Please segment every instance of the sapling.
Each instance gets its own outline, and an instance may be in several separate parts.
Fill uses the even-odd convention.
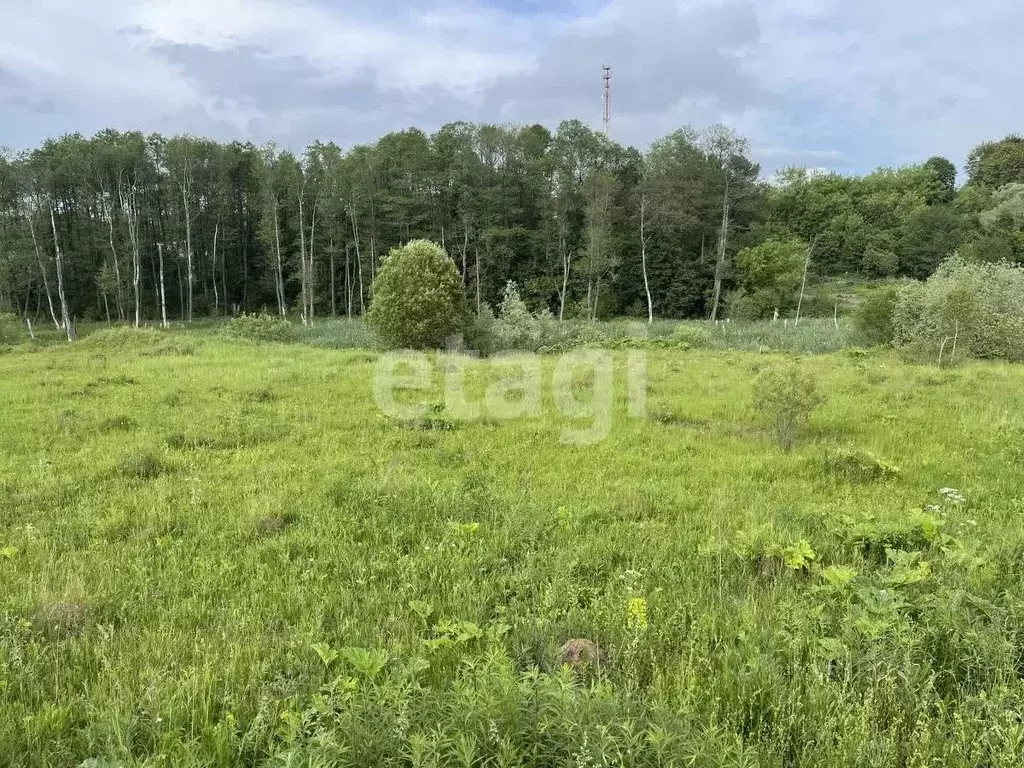
[[[771,422],[780,447],[785,451],[791,450],[801,429],[808,425],[810,414],[824,401],[814,376],[795,364],[770,366],[756,378],[754,385],[754,407],[767,420]]]

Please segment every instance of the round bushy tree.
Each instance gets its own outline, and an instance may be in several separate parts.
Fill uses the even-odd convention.
[[[372,302],[367,317],[382,344],[391,348],[429,349],[442,347],[448,339],[462,332],[466,314],[463,284],[454,263],[440,246],[426,240],[415,240],[388,253],[372,286]]]

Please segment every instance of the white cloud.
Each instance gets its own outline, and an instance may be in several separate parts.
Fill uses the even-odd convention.
[[[862,170],[876,163],[895,164],[942,152],[959,164],[973,143],[1018,129],[1024,121],[1024,108],[1017,98],[1024,81],[1014,58],[1024,9],[1016,0],[901,0],[580,0],[559,10],[527,12],[485,6],[482,0],[405,0],[401,2],[301,0],[103,0],[86,4],[63,0],[39,0],[9,6],[0,30],[0,106],[7,117],[5,143],[29,144],[60,130],[92,131],[104,126],[239,136],[297,144],[319,135],[348,143],[415,123],[430,128],[455,119],[541,121],[553,126],[560,118],[577,117],[597,125],[600,118],[600,64],[613,65],[613,133],[619,140],[642,145],[684,123],[729,122],[748,136],[767,169],[794,162]]]

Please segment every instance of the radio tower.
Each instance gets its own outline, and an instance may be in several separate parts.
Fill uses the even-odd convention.
[[[610,98],[611,66],[603,64],[603,124],[606,137],[609,134],[611,114],[610,105]]]

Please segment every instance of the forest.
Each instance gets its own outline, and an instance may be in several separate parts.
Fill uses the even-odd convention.
[[[368,307],[372,281],[389,249],[419,237],[437,241],[457,263],[472,307],[496,306],[508,281],[514,281],[532,310],[579,318],[761,318],[793,312],[806,267],[812,278],[926,278],[953,252],[981,261],[1019,260],[1024,252],[1024,138],[1013,136],[979,145],[966,160],[966,180],[959,186],[956,166],[946,157],[857,177],[810,169],[788,168],[765,180],[746,140],[724,126],[676,131],[654,142],[646,152],[620,145],[576,120],[567,120],[553,132],[542,126],[447,124],[431,136],[413,127],[346,151],[334,143],[314,142],[300,155],[268,145],[106,130],[88,138],[73,133],[0,158],[0,305],[24,318],[59,327],[89,321],[162,322],[263,311],[296,316],[307,324],[316,316],[358,316]]]

